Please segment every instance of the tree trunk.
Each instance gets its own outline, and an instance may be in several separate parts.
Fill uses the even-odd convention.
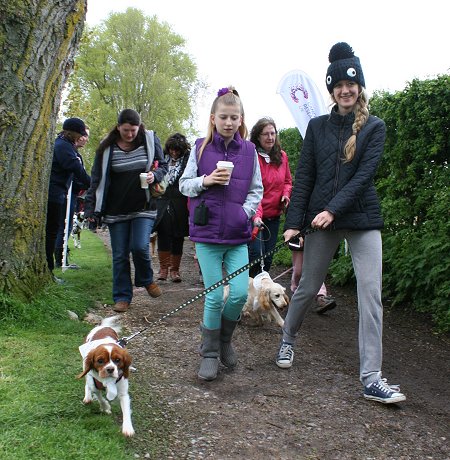
[[[83,30],[88,0],[34,0],[22,1],[0,0],[0,292],[19,298],[29,298],[50,279],[45,258],[45,229],[49,174],[52,159],[56,120],[60,105],[63,86],[72,68],[74,56]]]

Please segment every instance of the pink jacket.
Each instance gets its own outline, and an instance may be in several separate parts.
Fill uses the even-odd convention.
[[[259,205],[254,218],[273,218],[281,215],[284,209],[281,199],[284,196],[290,198],[292,189],[292,178],[286,153],[282,150],[282,162],[279,167],[272,163],[267,163],[264,158],[258,155],[264,189],[263,198]]]

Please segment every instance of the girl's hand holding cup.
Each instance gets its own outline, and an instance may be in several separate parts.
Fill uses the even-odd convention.
[[[206,188],[213,185],[228,185],[234,166],[232,162],[224,161],[219,161],[217,164],[217,168],[209,175],[204,177],[203,184]]]

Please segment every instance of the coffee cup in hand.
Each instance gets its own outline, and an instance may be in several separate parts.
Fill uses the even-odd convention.
[[[217,164],[217,168],[220,169],[227,169],[228,173],[229,171],[229,176],[228,181],[223,185],[228,185],[229,183],[234,166],[234,165],[232,162],[228,161],[218,161]]]
[[[149,185],[147,181],[148,175],[147,173],[140,173],[139,178],[140,176],[140,180],[141,188],[146,189],[150,188],[149,187]]]

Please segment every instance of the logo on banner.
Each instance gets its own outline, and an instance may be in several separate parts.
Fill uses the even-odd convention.
[[[308,94],[307,90],[304,89],[303,85],[296,85],[298,86],[293,86],[291,89],[291,97],[295,103],[299,103],[299,100],[296,94],[297,91],[301,91],[303,95],[304,99],[308,99]]]

